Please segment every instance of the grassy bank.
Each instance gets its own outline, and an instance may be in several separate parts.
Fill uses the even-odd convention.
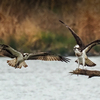
[[[14,35],[9,36],[9,38],[6,43],[4,41],[0,42],[3,43],[7,44],[16,49],[22,52],[38,52],[43,51],[41,52],[47,51],[52,53],[65,55],[69,55],[73,56],[74,55],[73,48],[76,43],[75,38],[74,40],[73,36],[70,36],[70,37],[67,35],[56,34],[51,32],[42,32],[40,33],[39,33],[35,35],[29,37],[27,34],[22,34],[20,38],[19,39]],[[97,46],[95,47],[91,50],[90,55],[97,54],[98,51],[99,53],[100,49],[100,46]]]
[[[7,41],[3,41],[3,39],[1,43],[3,43],[7,44],[16,49],[22,52],[31,52],[46,51],[51,52],[57,54],[63,54],[64,56],[64,54],[68,55],[66,54],[70,55],[71,54],[72,56],[73,52],[73,49],[72,49],[75,43],[75,42],[74,38],[65,36],[66,35],[56,34],[55,34],[51,32],[43,32],[39,33],[35,35],[29,37],[27,34],[22,34],[19,38],[19,39],[15,36],[17,35],[12,35],[8,37]]]

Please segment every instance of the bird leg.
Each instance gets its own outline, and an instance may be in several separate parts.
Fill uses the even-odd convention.
[[[85,58],[83,56],[83,68],[84,70],[85,62]]]
[[[22,66],[26,68],[27,66],[28,68],[28,66],[24,60],[22,63],[18,64],[16,64],[16,58],[15,58],[11,60],[7,60],[8,65],[16,68],[20,68],[21,70]]]
[[[25,61],[22,62],[23,66],[24,67],[26,67],[24,68],[28,67],[28,66]]]
[[[20,68],[21,70],[22,66],[26,68],[27,67],[29,66],[25,63],[25,61],[24,61],[19,64],[17,64],[13,67],[18,68]]]
[[[24,62],[26,61],[24,61],[20,64],[18,64],[20,65],[16,67],[21,69],[22,67],[22,66],[26,68],[27,67],[29,66]]]
[[[79,58],[78,60],[78,70],[80,65],[79,62]]]

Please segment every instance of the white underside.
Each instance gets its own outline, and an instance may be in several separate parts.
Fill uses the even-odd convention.
[[[87,56],[84,50],[83,49],[82,53],[78,51],[79,52],[75,52],[76,56],[78,54],[81,56],[77,56],[78,58],[78,69],[81,63],[83,65],[83,69],[85,65],[85,60],[87,57]],[[82,55],[80,55],[80,54],[81,54]]]
[[[86,57],[85,58],[83,54],[82,56],[78,57],[79,63],[81,64],[82,63],[83,65],[83,58],[85,61]],[[84,63],[85,63],[85,62],[84,61]]]

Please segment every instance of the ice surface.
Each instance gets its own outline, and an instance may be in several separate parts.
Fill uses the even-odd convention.
[[[6,62],[9,58],[0,57],[0,100],[100,100],[100,77],[94,77],[89,79],[87,76],[75,75],[71,75],[69,72],[77,68],[77,63],[73,62],[76,60],[76,57],[68,57],[71,59],[70,63],[61,62],[55,61],[38,61],[40,60],[34,61],[26,61],[26,62],[28,65],[27,69],[23,67],[22,69],[14,69],[14,68],[9,66]],[[96,70],[100,70],[100,57],[89,57],[92,61],[96,63],[98,65],[95,67],[89,68],[85,67],[88,69]]]

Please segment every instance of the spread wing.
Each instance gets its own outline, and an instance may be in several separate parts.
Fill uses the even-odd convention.
[[[74,37],[77,43],[81,48],[81,49],[85,47],[85,46],[82,41],[79,37],[80,36],[77,36],[75,32],[68,26],[63,22],[64,21],[58,20],[67,27],[70,31]]]
[[[12,58],[19,57],[17,56],[21,55],[21,53],[9,46],[4,44],[0,44],[0,55],[5,56]]]
[[[40,52],[42,53],[34,54],[29,54],[28,58],[26,59],[29,60],[38,60],[51,61],[63,61],[67,63],[67,61],[68,63],[70,59],[57,55],[52,54],[45,52]]]
[[[87,45],[86,46],[84,49],[84,50],[87,54],[91,49],[92,47],[98,44],[100,44],[100,40],[96,40]]]

